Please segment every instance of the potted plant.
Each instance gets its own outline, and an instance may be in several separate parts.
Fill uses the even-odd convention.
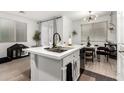
[[[74,29],[72,33],[73,36],[77,35],[77,33]]]
[[[36,47],[40,46],[40,42],[38,42],[42,39],[40,38],[41,32],[37,31],[35,31],[35,33],[33,37],[33,39],[36,43]]]

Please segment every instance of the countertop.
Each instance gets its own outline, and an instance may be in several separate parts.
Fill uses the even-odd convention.
[[[43,49],[49,46],[40,47],[38,47],[32,48],[24,49],[24,51],[30,52],[30,53],[39,55],[50,58],[58,60],[60,60],[67,56],[75,51],[79,50],[85,46],[81,45],[74,45],[70,46],[65,46],[68,47],[73,48],[61,53],[53,52]]]

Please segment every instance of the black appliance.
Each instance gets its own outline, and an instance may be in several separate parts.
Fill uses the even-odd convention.
[[[70,63],[67,65],[66,76],[66,80],[68,81],[72,81],[73,80],[72,75],[72,63]]]

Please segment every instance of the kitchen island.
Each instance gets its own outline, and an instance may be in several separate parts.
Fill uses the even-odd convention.
[[[31,63],[31,81],[71,81],[71,80],[75,81],[79,78],[80,74],[80,49],[84,46],[76,45],[74,46],[67,46],[66,48],[67,50],[60,53],[47,50],[46,47],[43,47],[31,48],[26,49],[24,50],[31,53],[30,59]]]

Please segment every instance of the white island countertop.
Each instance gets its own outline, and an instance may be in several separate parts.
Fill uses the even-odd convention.
[[[74,52],[75,51],[79,50],[85,46],[82,45],[74,45],[70,46],[65,46],[68,47],[72,48],[68,50],[60,53],[49,51],[43,48],[47,48],[49,46],[40,47],[38,47],[25,49],[23,50],[31,53],[34,54],[35,54],[46,57],[58,60],[60,60],[65,57]]]

